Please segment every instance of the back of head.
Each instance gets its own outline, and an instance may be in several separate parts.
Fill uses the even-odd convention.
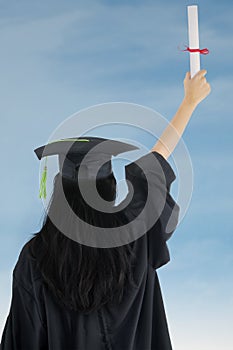
[[[54,188],[47,213],[41,231],[35,234],[35,238],[32,243],[32,253],[38,261],[39,265],[45,284],[53,294],[58,303],[77,311],[87,313],[99,308],[104,304],[108,302],[115,302],[119,303],[122,299],[124,294],[125,288],[136,287],[133,277],[132,262],[135,257],[133,249],[133,241],[129,244],[118,247],[110,248],[96,248],[81,244],[69,238],[65,235],[55,226],[50,218],[50,212],[55,210],[57,215],[63,223],[63,227],[69,227],[69,230],[82,230],[83,228],[74,224],[70,218],[63,214],[61,203],[61,198],[63,191],[71,210],[82,220],[94,226],[104,227],[108,227],[110,222],[114,227],[114,216],[110,213],[102,213],[93,209],[87,204],[80,191],[77,181],[66,178],[57,173],[54,183]],[[112,173],[106,178],[96,178],[96,187],[99,194],[104,200],[112,202],[116,199],[116,179]],[[87,180],[86,184],[88,189],[88,182],[93,180]]]

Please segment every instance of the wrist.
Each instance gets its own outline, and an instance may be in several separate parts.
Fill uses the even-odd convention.
[[[184,97],[182,103],[182,105],[186,106],[185,107],[193,110],[197,107],[198,103],[196,103],[193,101],[192,101],[186,97]]]

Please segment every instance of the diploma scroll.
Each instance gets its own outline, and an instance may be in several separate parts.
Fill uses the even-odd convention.
[[[191,6],[187,6],[188,14],[188,27],[189,47],[191,49],[199,49],[199,39],[198,18],[198,7],[197,5],[193,5]],[[190,67],[191,79],[199,70],[200,72],[200,52],[190,52]]]

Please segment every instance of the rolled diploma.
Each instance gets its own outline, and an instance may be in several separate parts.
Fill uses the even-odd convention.
[[[197,5],[193,5],[191,6],[187,6],[188,12],[188,28],[189,44],[189,48],[191,49],[195,49],[199,48],[199,40],[198,19],[198,7]],[[199,70],[200,72],[200,53],[198,52],[193,52],[195,53],[190,52],[190,67],[191,79]]]

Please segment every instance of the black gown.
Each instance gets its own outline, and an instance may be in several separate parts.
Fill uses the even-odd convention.
[[[152,174],[148,187],[148,191],[156,187],[157,191],[157,200],[165,193],[166,202],[159,219],[146,233],[135,241],[135,246],[137,257],[135,272],[138,288],[131,290],[125,294],[121,304],[115,306],[106,304],[100,309],[88,315],[69,310],[57,304],[49,291],[44,286],[42,278],[35,259],[30,256],[30,241],[25,244],[21,251],[13,273],[12,299],[10,309],[2,335],[1,350],[130,350],[171,350],[172,346],[158,277],[156,269],[168,263],[170,259],[168,247],[166,242],[171,236],[178,222],[179,207],[170,194],[170,186],[176,177],[172,168],[165,158],[157,152],[150,152],[159,161],[165,176],[165,180],[155,171],[150,169],[150,163],[148,155],[139,158]],[[141,178],[141,171],[131,162],[126,168],[126,178],[130,180],[137,190],[134,199],[134,206],[131,206],[131,214],[135,207],[135,212],[142,206],[145,199],[145,183]],[[166,233],[167,222],[171,216],[173,217],[173,229]],[[156,211],[156,199],[154,203]]]

